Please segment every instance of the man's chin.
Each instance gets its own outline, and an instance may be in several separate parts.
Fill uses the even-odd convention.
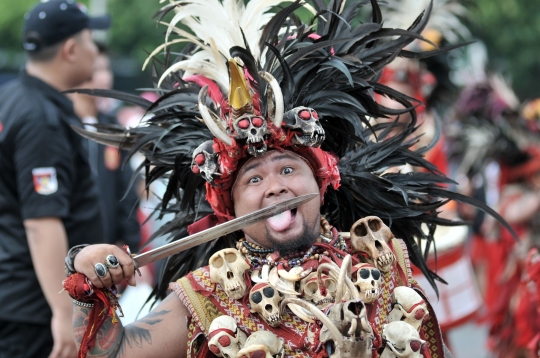
[[[315,242],[318,235],[318,229],[316,234],[310,234],[306,224],[303,225],[297,225],[280,232],[273,231],[267,228],[267,239],[272,245],[272,247],[279,251],[287,251],[304,248],[311,245]]]

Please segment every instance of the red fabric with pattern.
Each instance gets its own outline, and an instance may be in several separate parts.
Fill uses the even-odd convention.
[[[111,316],[115,324],[116,316],[114,311],[115,307],[110,302],[108,295],[102,290],[98,288],[93,288],[92,296],[88,296],[86,292],[90,291],[84,275],[79,273],[75,273],[64,280],[64,289],[69,293],[72,298],[82,302],[90,302],[94,304],[88,317],[88,321],[78,353],[78,358],[85,358],[90,350],[95,346],[97,335],[100,329],[108,318]]]

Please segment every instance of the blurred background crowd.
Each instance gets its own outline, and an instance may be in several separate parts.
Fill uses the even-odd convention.
[[[426,157],[457,184],[450,184],[458,192],[476,197],[497,210],[515,228],[519,241],[492,219],[465,206],[446,205],[443,215],[448,218],[467,220],[471,226],[443,227],[436,230],[437,260],[432,259],[431,265],[449,285],[439,284],[440,297],[427,290],[450,346],[456,357],[527,357],[526,346],[540,337],[540,325],[536,309],[540,295],[532,283],[539,274],[539,261],[533,250],[540,247],[540,84],[540,62],[538,58],[540,47],[540,0],[472,1],[435,0],[430,23],[423,34],[431,43],[417,41],[413,45],[425,51],[470,42],[467,46],[427,59],[399,59],[381,73],[381,82],[420,101],[417,110],[426,134],[418,140],[418,147],[428,146],[435,137],[440,137],[436,145],[426,149]],[[113,22],[109,30],[95,30],[93,35],[99,49],[92,80],[78,87],[113,89],[136,93],[151,101],[158,97],[152,92],[151,67],[141,70],[148,55],[163,42],[165,26],[157,26],[157,21],[168,22],[172,13],[162,19],[150,19],[162,7],[157,0],[89,0],[81,2],[92,15],[110,14]],[[157,185],[144,194],[144,183],[140,178],[131,183],[131,175],[142,160],[134,156],[121,172],[125,155],[112,148],[101,146],[95,148],[100,188],[107,188],[113,180],[119,183],[121,196],[100,189],[103,199],[120,200],[129,186],[136,189],[124,198],[121,211],[102,215],[110,221],[109,227],[122,223],[122,231],[110,231],[110,242],[128,243],[134,252],[163,224],[151,214],[164,189]],[[20,44],[25,13],[35,4],[35,0],[17,0],[0,2],[0,85],[16,77],[25,62],[25,54]],[[116,123],[126,127],[135,127],[146,114],[141,110],[110,99],[99,99],[83,95],[71,95],[76,113],[85,124]],[[381,5],[386,27],[407,28],[430,2],[421,0],[388,0]],[[125,292],[122,304],[128,322],[134,319],[154,283],[159,267],[153,267],[145,276],[147,282]],[[433,258],[434,248],[426,248],[426,254]],[[421,285],[424,279],[419,275],[415,277]],[[386,106],[397,105],[389,101]],[[402,117],[393,120],[407,121]]]

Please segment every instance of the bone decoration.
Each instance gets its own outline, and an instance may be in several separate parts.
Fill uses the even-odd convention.
[[[350,230],[351,242],[354,252],[363,253],[367,255],[368,262],[383,272],[389,272],[395,260],[394,254],[388,245],[389,241],[394,237],[388,226],[383,223],[381,219],[375,216],[369,216],[355,222]]]
[[[238,353],[236,357],[239,358],[284,358],[284,352],[283,343],[274,333],[267,331],[256,331],[250,335],[246,341],[244,346]]]
[[[385,342],[385,347],[380,357],[381,358],[422,358],[427,348],[426,342],[420,338],[418,331],[413,327],[407,323],[402,321],[396,321],[385,325],[383,329],[382,337]]]
[[[394,289],[392,301],[393,308],[388,317],[388,322],[403,321],[409,324],[417,330],[420,330],[422,323],[428,314],[427,305],[421,296],[411,288],[404,286],[399,286]]]
[[[230,298],[236,299],[240,299],[245,295],[247,288],[244,278],[245,273],[250,267],[238,250],[231,248],[221,250],[212,255],[209,260],[211,282],[219,284]]]
[[[283,298],[283,294],[276,290],[268,283],[257,283],[251,290],[249,294],[249,299],[251,308],[251,312],[259,314],[267,324],[273,327],[277,327],[281,325],[282,321],[280,309],[279,305]]]
[[[209,337],[208,346],[210,351],[219,357],[230,358],[235,358],[238,352],[245,342],[247,338],[245,333],[237,328],[237,324],[234,318],[223,315],[214,319],[210,325],[208,339]]]

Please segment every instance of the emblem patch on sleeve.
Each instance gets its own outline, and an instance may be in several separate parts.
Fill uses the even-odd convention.
[[[34,187],[35,191],[39,194],[44,195],[49,195],[55,193],[58,189],[58,184],[56,170],[54,167],[45,167],[43,168],[34,168],[32,171]]]

